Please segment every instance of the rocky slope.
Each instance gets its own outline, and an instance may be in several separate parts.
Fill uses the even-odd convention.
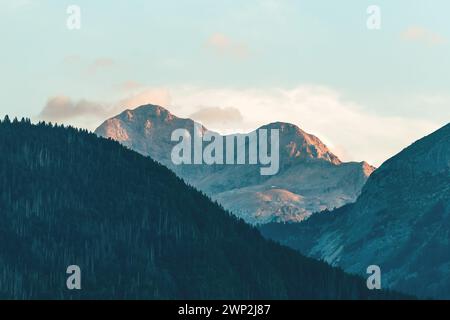
[[[133,110],[127,110],[117,116],[107,120],[94,131],[100,136],[111,138],[144,155],[148,155],[170,168],[186,181],[201,190],[228,209],[249,223],[260,224],[275,221],[301,221],[315,212],[339,207],[356,199],[369,175],[373,172],[374,168],[366,163],[343,163],[316,137],[305,132],[293,124],[276,122],[264,126],[258,129],[278,129],[280,133],[280,171],[274,176],[260,176],[260,165],[174,165],[170,157],[172,149],[178,142],[172,142],[170,138],[173,131],[180,128],[186,128],[192,135],[194,128],[194,120],[178,118],[162,107],[150,105],[146,105]],[[201,126],[202,133],[209,132],[206,128]]]
[[[335,211],[318,214],[301,224],[272,224],[260,228],[266,236],[277,240],[313,257],[319,258],[353,273],[364,274],[368,265],[379,265],[382,272],[384,285],[423,297],[450,298],[450,123],[441,129],[418,141],[387,161],[370,176],[356,203],[346,206]]]

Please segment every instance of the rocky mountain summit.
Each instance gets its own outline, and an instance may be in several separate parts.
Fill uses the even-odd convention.
[[[279,172],[272,176],[261,176],[259,166],[249,164],[237,165],[204,164],[194,165],[174,165],[171,159],[171,151],[177,143],[170,140],[173,130],[183,128],[192,133],[199,127],[203,134],[211,131],[190,119],[179,118],[160,106],[147,105],[131,110],[127,110],[105,122],[94,131],[100,136],[111,138],[140,153],[149,156],[165,165],[190,184],[201,190],[235,214],[252,224],[261,224],[276,221],[301,221],[315,212],[340,207],[347,203],[355,201],[368,177],[374,171],[373,167],[364,162],[359,163],[353,162],[346,163],[341,161],[315,136],[305,132],[295,125],[289,123],[275,122],[256,129],[279,129]]]

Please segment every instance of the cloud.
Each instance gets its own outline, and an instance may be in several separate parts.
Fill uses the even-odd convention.
[[[131,94],[117,101],[103,102],[96,102],[91,100],[85,99],[74,100],[67,96],[61,95],[50,97],[37,117],[38,120],[50,121],[52,122],[68,124],[93,130],[102,122],[107,119],[118,114],[126,109],[132,109],[145,104],[154,104],[164,106],[169,104],[170,98],[168,90],[161,88],[150,88],[134,94]]]
[[[76,102],[66,96],[56,96],[50,98],[47,102],[40,114],[39,117],[46,120],[51,121],[62,121],[76,117],[83,116],[103,116],[105,113],[105,108],[100,104],[90,101],[82,99]]]
[[[208,48],[221,55],[241,59],[249,57],[249,49],[245,44],[235,41],[226,35],[221,33],[215,33],[208,38],[206,44]]]
[[[213,126],[216,128],[220,128],[225,129],[231,126],[237,126],[241,125],[243,121],[243,117],[239,110],[233,107],[205,107],[191,114],[189,117],[204,124],[207,128]]]
[[[375,114],[363,106],[348,100],[337,91],[329,87],[310,85],[302,85],[292,88],[240,89],[194,87],[190,86],[167,88],[149,88],[108,103],[100,103],[85,99],[74,101],[64,95],[50,98],[40,115],[41,119],[61,122],[87,128],[93,130],[105,120],[125,110],[149,103],[161,105],[177,116],[194,118],[210,129],[223,133],[248,132],[270,122],[281,121],[295,124],[304,130],[317,136],[336,154],[344,161],[367,161],[372,164],[378,166],[384,161],[415,141],[444,125],[448,119],[443,117],[442,121]],[[423,100],[424,107],[428,107],[427,102]]]
[[[440,123],[428,120],[375,114],[364,107],[342,97],[339,92],[327,87],[310,85],[303,85],[292,88],[252,89],[243,90],[233,89],[209,89],[189,87],[179,89],[171,94],[172,100],[169,110],[180,116],[189,116],[202,105],[231,106],[239,110],[244,121],[231,123],[228,128],[212,123],[205,125],[210,129],[225,133],[238,132],[247,132],[267,123],[278,121],[294,123],[304,130],[317,136],[335,153],[345,161],[367,161],[374,165],[378,166],[388,158],[418,139],[442,126],[445,122]]]
[[[401,34],[402,39],[407,41],[416,42],[422,43],[428,45],[438,45],[446,43],[446,39],[442,36],[438,34],[419,26],[411,26],[404,30]]]
[[[113,112],[112,108],[104,104],[83,99],[76,101],[73,100],[69,97],[62,95],[49,98],[47,102],[36,119],[58,123],[71,124],[76,126],[89,128],[101,119],[105,119],[107,117]]]

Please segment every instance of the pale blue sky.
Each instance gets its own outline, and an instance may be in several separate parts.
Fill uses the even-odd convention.
[[[99,0],[0,0],[0,84],[0,117],[7,113],[13,116],[37,116],[51,97],[62,96],[78,101],[83,99],[114,105],[130,96],[123,83],[135,84],[134,92],[154,88],[167,90],[172,99],[167,105],[186,116],[202,107],[231,107],[221,104],[217,91],[224,90],[239,95],[248,91],[292,90],[304,86],[318,86],[332,90],[339,95],[339,103],[357,106],[358,112],[389,121],[395,120],[396,126],[406,125],[408,120],[415,121],[418,132],[395,142],[386,154],[370,155],[361,151],[361,142],[347,146],[343,136],[327,131],[323,121],[304,123],[301,113],[291,120],[318,135],[336,148],[353,149],[342,151],[350,160],[371,160],[377,164],[411,139],[416,138],[448,122],[450,117],[450,1],[396,0],[376,1],[348,0],[340,2],[325,0],[271,0],[221,1],[193,0],[189,1]],[[373,3],[381,8],[381,30],[369,31],[366,26],[366,8]],[[68,30],[66,26],[66,8],[71,4],[81,7],[81,30]],[[232,99],[234,108],[240,109],[248,126],[259,122],[245,112],[247,95],[242,100]],[[203,92],[210,92],[211,105],[205,105],[204,99],[194,100]],[[180,87],[196,88],[188,92],[189,98],[185,102]],[[335,117],[335,123],[341,120],[337,114],[324,114],[323,117]],[[258,112],[257,104],[248,106],[249,111]],[[289,110],[279,116],[289,118]],[[397,117],[406,120],[397,125]],[[247,128],[241,123],[234,129]],[[402,134],[401,127],[395,134]],[[392,130],[392,124],[385,129]]]

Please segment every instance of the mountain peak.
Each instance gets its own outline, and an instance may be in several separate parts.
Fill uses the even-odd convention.
[[[289,158],[319,159],[325,160],[337,165],[341,163],[340,159],[330,151],[326,145],[317,137],[304,131],[295,124],[284,122],[274,122],[263,126],[259,129],[278,129],[280,132],[280,146],[285,147]]]
[[[159,118],[163,120],[170,121],[177,117],[172,114],[165,108],[158,105],[146,104],[148,105],[143,105],[136,108],[132,110],[128,109],[122,112],[118,117],[126,120],[131,121],[138,117],[138,119],[153,118],[151,119]]]
[[[448,143],[450,140],[450,123],[449,123],[432,133],[420,139],[401,151],[400,153],[389,159],[380,167],[380,169],[387,170],[395,167],[397,168],[408,169],[415,172],[438,172],[450,170],[450,144]]]
[[[147,104],[146,105],[142,105],[132,110],[132,111],[137,112],[142,112],[153,113],[158,115],[162,113],[166,113],[170,114],[170,111],[163,107],[159,105]]]
[[[194,121],[190,119],[179,118],[163,107],[151,104],[147,104],[138,107],[132,110],[128,109],[117,116],[105,121],[95,132],[102,136],[107,136],[122,142],[132,140],[139,139],[140,132],[144,131],[146,136],[155,135],[158,129],[158,135],[170,136],[169,131],[178,128],[192,128]],[[257,129],[278,129],[280,133],[280,146],[282,154],[286,160],[323,160],[338,166],[342,163],[340,159],[330,151],[326,145],[317,137],[304,131],[295,124],[284,122],[272,122]],[[138,148],[138,152],[145,149]],[[202,126],[203,130],[208,130]]]
[[[293,134],[305,136],[303,135],[310,135],[304,131],[296,125],[291,123],[285,122],[281,122],[277,121],[279,122],[273,122],[262,126],[258,129],[278,129],[281,133],[286,134]]]
[[[335,208],[355,200],[367,178],[374,169],[367,164],[354,162],[343,163],[315,136],[307,133],[294,124],[282,122],[269,123],[248,134],[255,134],[258,129],[279,129],[279,156],[280,170],[274,178],[261,177],[259,166],[208,165],[178,166],[172,162],[171,153],[176,142],[171,141],[171,134],[178,129],[185,129],[192,133],[196,123],[190,118],[178,118],[162,107],[153,105],[145,105],[133,110],[126,110],[117,116],[105,121],[94,133],[101,136],[114,139],[126,146],[144,155],[149,156],[168,167],[186,181],[220,203],[227,209],[251,223],[265,223],[271,221],[299,221],[314,212]],[[209,130],[202,126],[203,133]],[[209,144],[205,141],[204,146]]]
[[[377,168],[371,165],[365,161],[363,161],[359,163],[361,164],[364,173],[367,177],[371,175],[373,171],[377,170],[375,169]]]

